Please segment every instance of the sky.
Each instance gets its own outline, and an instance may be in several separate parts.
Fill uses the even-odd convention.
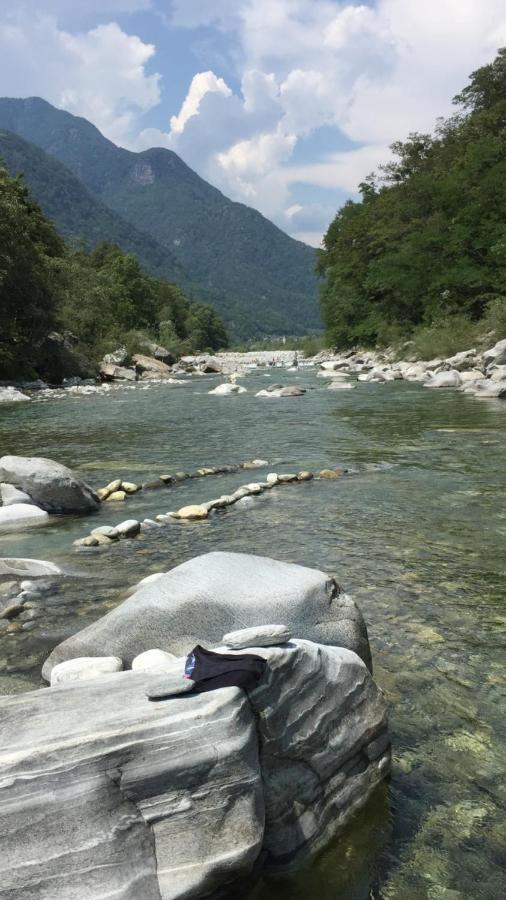
[[[506,0],[288,0],[6,0],[0,0],[0,96],[41,96],[58,107],[91,120],[112,142],[136,151],[159,145],[175,151],[200,175],[233,199],[253,206],[294,237],[316,246],[339,207],[350,197],[356,197],[359,182],[389,158],[389,145],[414,131],[431,132],[438,117],[452,113],[451,98],[465,85],[470,72],[493,59],[499,47],[506,45]]]

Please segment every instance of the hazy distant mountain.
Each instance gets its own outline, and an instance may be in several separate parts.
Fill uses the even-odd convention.
[[[194,285],[194,292],[215,305],[227,319],[232,331],[243,336],[275,333],[301,334],[320,327],[313,249],[291,238],[253,209],[230,200],[202,179],[171,151],[159,148],[137,153],[116,147],[86,120],[57,109],[38,97],[24,100],[0,99],[0,127],[17,133],[63,163],[85,187],[89,201],[100,200],[96,207],[97,239],[103,237],[104,206],[115,213],[108,226],[115,233],[109,237],[126,249],[134,251],[148,270],[161,272],[158,253],[167,254],[164,275],[178,279],[172,272],[177,263]],[[78,203],[84,213],[74,217],[62,188],[63,210],[59,204],[59,192],[46,187],[43,169],[32,160],[25,170],[27,182],[46,211],[66,233],[81,233],[87,241],[93,236],[95,215],[83,195]],[[115,236],[126,223],[136,232]]]
[[[185,276],[180,264],[168,250],[160,245],[149,235],[140,231],[91,194],[82,183],[67,167],[38,147],[10,131],[0,129],[0,156],[12,176],[23,172],[25,181],[44,212],[55,224],[59,232],[68,238],[75,238],[89,249],[102,240],[117,244],[141,258],[150,272],[173,281],[183,281]]]

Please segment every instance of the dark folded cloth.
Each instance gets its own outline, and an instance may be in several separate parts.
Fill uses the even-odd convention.
[[[213,652],[198,645],[188,655],[185,667],[185,677],[190,678],[195,683],[194,692],[200,693],[228,686],[237,686],[246,690],[254,688],[265,671],[267,664],[263,658],[252,654],[229,654]]]

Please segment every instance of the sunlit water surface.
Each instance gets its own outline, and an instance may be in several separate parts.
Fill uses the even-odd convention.
[[[448,900],[504,897],[504,759],[499,751],[503,718],[504,585],[506,520],[506,403],[408,384],[358,385],[354,390],[330,392],[313,372],[264,374],[261,370],[242,381],[249,393],[226,398],[206,395],[217,379],[190,379],[183,385],[156,385],[119,388],[103,395],[75,396],[0,407],[0,453],[48,456],[76,468],[96,488],[116,477],[143,482],[162,474],[260,457],[270,462],[266,470],[197,479],[172,488],[142,492],[119,506],[104,504],[95,517],[53,519],[49,526],[0,537],[2,555],[39,557],[60,563],[70,575],[56,584],[47,613],[32,629],[0,637],[0,691],[13,693],[39,684],[40,665],[51,648],[67,635],[93,621],[124,598],[126,589],[151,572],[166,570],[195,555],[218,549],[254,552],[331,571],[359,603],[368,622],[376,676],[389,701],[394,757],[391,784],[381,789],[344,834],[317,859],[291,877],[263,880],[253,891],[254,900],[367,900]],[[340,465],[350,470],[349,476],[274,489],[247,509],[232,508],[200,524],[167,526],[99,551],[75,552],[71,542],[98,524],[114,524],[125,518],[141,518],[214,497],[270,471],[313,470]],[[307,394],[301,399],[275,400],[255,398],[254,392],[269,383],[268,378],[307,386]]]

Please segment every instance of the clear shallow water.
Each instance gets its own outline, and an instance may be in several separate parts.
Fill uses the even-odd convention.
[[[368,622],[377,679],[389,699],[394,755],[393,775],[389,790],[381,789],[347,832],[315,861],[291,878],[263,880],[252,893],[253,899],[318,900],[444,900],[497,898],[504,895],[504,792],[502,786],[501,730],[504,717],[504,612],[506,553],[506,404],[408,384],[358,385],[353,391],[331,392],[309,371],[298,375],[273,372],[271,380],[307,385],[307,396],[291,400],[256,399],[253,393],[270,382],[262,372],[244,380],[249,394],[228,398],[206,396],[215,379],[196,379],[180,386],[158,385],[0,408],[0,453],[47,455],[74,467],[96,488],[116,477],[142,482],[163,473],[260,457],[270,461],[267,469],[199,479],[171,488],[139,494],[118,507],[104,504],[96,517],[55,519],[50,526],[0,538],[2,555],[34,556],[60,562],[72,575],[56,586],[47,617],[31,631],[0,637],[0,689],[9,692],[34,685],[46,653],[63,637],[95,619],[125,596],[126,589],[149,572],[166,570],[192,556],[214,549],[251,551],[332,571],[360,604]],[[99,552],[75,553],[70,544],[94,526],[164,512],[196,500],[207,500],[273,470],[318,469],[331,465],[347,466],[354,474],[341,479],[286,486],[258,499],[250,510],[233,508],[202,523],[183,526],[175,524]]]

